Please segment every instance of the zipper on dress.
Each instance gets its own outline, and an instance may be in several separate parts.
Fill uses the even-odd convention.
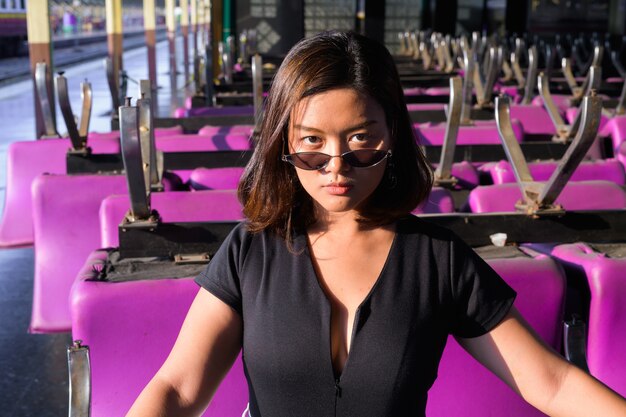
[[[335,417],[337,416],[337,410],[338,398],[341,398],[341,394],[342,390],[340,384],[340,380],[341,379],[337,378],[335,380],[335,394],[334,413]]]

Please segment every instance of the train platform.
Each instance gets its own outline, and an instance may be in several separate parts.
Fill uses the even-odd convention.
[[[0,250],[0,309],[4,317],[0,320],[0,366],[3,376],[0,380],[0,416],[25,416],[54,417],[68,414],[68,382],[66,348],[71,342],[70,333],[37,335],[27,333],[31,313],[34,255],[32,247]],[[15,141],[35,140],[35,119],[32,82],[27,80],[0,87],[0,168],[0,213],[4,206],[4,195],[6,187],[6,157],[8,146]],[[102,58],[63,68],[70,88],[72,107],[75,113],[79,111],[81,102],[79,84],[86,79],[92,84],[94,99],[90,130],[101,132],[110,131],[111,102]],[[178,105],[186,93],[183,66],[179,63],[176,92],[171,90],[170,83],[167,41],[157,43],[157,59],[159,116],[169,115],[172,108]],[[147,78],[147,58],[146,47],[124,52],[124,67],[132,81]],[[57,107],[57,129],[62,135],[66,130],[60,111]],[[137,98],[138,85],[130,80],[127,95]],[[178,62],[182,63],[182,37],[177,44]]]

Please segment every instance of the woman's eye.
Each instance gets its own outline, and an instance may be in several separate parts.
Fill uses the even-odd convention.
[[[351,141],[363,143],[368,141],[369,140],[369,136],[368,135],[364,133],[359,133],[361,134],[356,134],[351,137]]]
[[[308,136],[301,139],[302,143],[304,143],[306,145],[315,145],[320,143],[321,141],[321,139],[317,137],[313,136]]]

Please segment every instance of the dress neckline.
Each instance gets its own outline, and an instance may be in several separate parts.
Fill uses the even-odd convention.
[[[341,372],[336,372],[333,364],[332,347],[331,326],[332,314],[332,302],[323,287],[314,265],[313,259],[313,255],[306,230],[300,233],[300,236],[303,240],[303,253],[307,258],[307,265],[316,284],[328,310],[328,319],[324,323],[323,335],[327,337],[328,351],[328,355],[327,359],[335,384],[339,383],[341,379],[345,376],[355,345],[356,334],[360,317],[360,313],[363,306],[368,303],[376,292],[378,287],[382,286],[392,255],[396,249],[399,233],[400,221],[396,221],[393,238],[384,263],[374,283],[367,294],[359,304],[355,311],[352,326],[352,331],[350,337],[350,348],[348,352]]]

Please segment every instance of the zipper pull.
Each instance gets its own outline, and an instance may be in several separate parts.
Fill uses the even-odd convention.
[[[342,398],[341,397],[342,390],[340,385],[340,381],[341,380],[337,379],[335,381],[335,391],[336,397]]]

